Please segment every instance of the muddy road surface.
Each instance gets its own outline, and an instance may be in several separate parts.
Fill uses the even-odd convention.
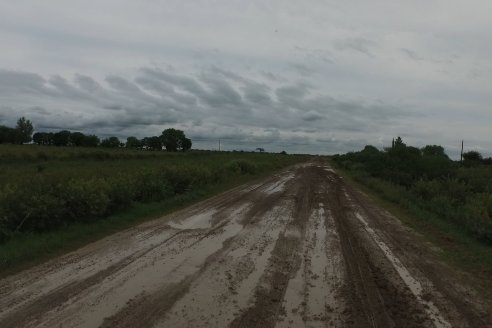
[[[259,183],[244,185],[166,217],[120,232],[68,254],[0,281],[0,327],[320,327],[491,327],[487,308],[457,274],[435,259],[437,251],[388,213],[370,202],[367,196],[350,186],[324,162],[313,162],[292,167]]]

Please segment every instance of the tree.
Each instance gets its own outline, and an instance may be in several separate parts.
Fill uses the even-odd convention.
[[[379,150],[375,147],[371,145],[366,145],[362,151],[360,152],[367,154],[378,154],[379,152]]]
[[[0,143],[13,143],[15,142],[15,138],[16,130],[12,128],[5,126],[0,126]]]
[[[162,150],[162,145],[161,138],[157,136],[152,136],[154,137],[147,138],[147,147],[153,150]]]
[[[444,157],[448,158],[448,156],[446,155],[443,147],[439,145],[427,145],[423,148],[422,149],[422,154],[425,156],[437,156]]]
[[[86,147],[95,147],[99,146],[100,142],[100,138],[95,135],[86,135],[83,142],[83,146]]]
[[[465,162],[472,163],[477,163],[481,162],[483,158],[481,154],[477,151],[472,151],[474,150],[463,153],[463,158]]]
[[[182,150],[183,152],[186,151],[190,150],[192,146],[192,142],[191,139],[187,138],[184,138],[184,139],[182,143]]]
[[[67,130],[63,130],[53,134],[53,144],[56,146],[68,146],[70,142],[70,140],[71,132]]]
[[[191,148],[191,139],[189,142],[185,141],[186,137],[183,131],[171,128],[170,128],[163,131],[160,137],[163,146],[167,148],[165,150],[174,152],[180,150],[187,150],[183,145],[184,143]]]
[[[38,132],[33,135],[33,142],[39,145],[41,145],[43,144],[44,134],[46,133]]]
[[[127,137],[126,148],[140,148],[142,145],[141,141],[135,137],[133,136]]]
[[[116,137],[113,136],[105,139],[101,142],[101,146],[103,147],[110,148],[118,148],[120,145],[120,140]]]
[[[15,127],[16,133],[16,143],[22,144],[25,143],[29,142],[32,140],[32,136],[34,129],[32,124],[30,120],[25,119],[25,117],[21,117],[17,122],[16,129]]]
[[[70,136],[70,141],[73,146],[75,146],[79,147],[84,145],[84,142],[86,137],[83,133],[79,132],[72,132]]]
[[[399,136],[394,140],[393,144],[393,148],[402,148],[406,147],[406,144],[405,144],[400,136]]]
[[[33,142],[39,145],[52,145],[53,143],[53,139],[54,133],[38,132],[33,135]]]

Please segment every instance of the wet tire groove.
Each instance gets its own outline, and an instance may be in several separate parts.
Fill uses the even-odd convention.
[[[46,294],[41,298],[35,300],[31,303],[7,315],[0,321],[1,327],[7,328],[11,327],[14,328],[24,326],[28,323],[36,320],[36,318],[53,308],[58,307],[82,291],[102,282],[106,277],[110,276],[131,264],[140,257],[144,256],[156,248],[170,241],[177,236],[186,231],[178,231],[163,241],[142,251],[135,253],[100,271],[91,276],[80,281],[76,281],[60,287]]]
[[[291,185],[286,194],[294,193],[294,197],[293,220],[286,227],[284,231],[279,237],[276,242],[269,263],[260,283],[255,290],[254,304],[243,312],[242,314],[232,321],[229,327],[233,328],[248,327],[274,327],[277,321],[278,316],[282,309],[282,303],[288,283],[298,269],[302,257],[300,253],[305,231],[305,227],[312,209],[313,193],[312,186],[316,186],[314,176],[311,170],[300,168],[296,174],[296,184]]]
[[[352,288],[347,287],[346,292],[351,302],[352,311],[349,315],[352,325],[356,327],[364,327],[368,326],[377,327],[429,327],[433,326],[426,314],[423,307],[416,301],[408,288],[401,283],[397,286],[395,281],[399,281],[399,277],[390,279],[391,273],[396,276],[393,268],[381,257],[376,257],[380,252],[371,248],[371,241],[360,238],[356,225],[348,214],[352,212],[341,189],[341,183],[338,179],[335,190],[331,196],[333,207],[335,211],[335,221],[342,240],[342,249],[348,274],[348,283]]]

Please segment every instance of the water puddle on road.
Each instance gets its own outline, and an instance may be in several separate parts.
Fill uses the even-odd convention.
[[[380,238],[372,228],[368,224],[368,223],[360,213],[355,212],[355,216],[363,225],[366,231],[376,243],[401,277],[401,278],[411,291],[419,302],[424,305],[424,308],[427,314],[437,328],[451,328],[450,323],[445,320],[441,315],[439,309],[431,301],[423,300],[423,289],[421,283],[412,276],[408,270],[394,254],[390,249]]]
[[[338,235],[335,229],[333,219],[329,211],[325,212],[324,206],[321,202],[317,209],[313,211],[310,217],[301,254],[302,261],[296,275],[289,281],[284,298],[284,317],[277,323],[276,327],[325,327],[329,324],[336,325],[340,323],[340,313],[343,309],[343,304],[337,298],[338,291],[341,286],[343,267]]]
[[[261,189],[261,191],[269,195],[274,193],[284,191],[287,182],[294,178],[295,175],[293,173],[289,173],[281,178],[281,179],[269,186],[265,186],[265,187]]]
[[[182,230],[187,229],[206,229],[212,227],[212,220],[214,215],[218,211],[214,209],[198,214],[194,215],[183,220],[175,220],[168,223],[169,226],[173,228]]]
[[[153,248],[124,268],[107,277],[100,285],[89,289],[84,292],[84,297],[76,300],[73,304],[67,304],[62,308],[51,319],[46,320],[47,324],[71,326],[81,322],[88,326],[96,327],[102,324],[104,318],[109,317],[121,311],[125,311],[129,301],[151,295],[165,287],[178,284],[184,279],[196,273],[204,264],[208,257],[223,248],[226,241],[240,232],[243,227],[240,221],[245,211],[246,205],[231,212],[230,219],[222,225],[211,230],[184,230],[171,240],[160,246]],[[192,225],[189,220],[187,226],[197,226],[198,219],[193,215]],[[214,211],[208,211],[202,219],[206,220],[213,215]]]
[[[157,323],[156,327],[197,327],[201,326],[214,327],[225,327],[249,305],[253,298],[255,289],[266,269],[274,247],[279,235],[288,221],[290,210],[288,204],[282,204],[265,213],[262,218],[253,225],[248,225],[231,241],[230,248],[225,254],[217,258],[201,275],[192,285],[188,293],[176,303],[161,321]]]

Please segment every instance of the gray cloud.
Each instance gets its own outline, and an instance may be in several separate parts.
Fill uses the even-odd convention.
[[[420,56],[414,51],[410,49],[404,48],[402,48],[399,50],[409,58],[413,60],[420,61],[424,59],[424,58]]]
[[[0,4],[0,26],[2,41],[0,56],[0,124],[12,125],[19,116],[27,115],[39,129],[69,128],[103,135],[142,136],[159,133],[166,127],[182,128],[195,139],[194,144],[202,148],[216,148],[217,139],[224,138],[224,149],[252,149],[263,146],[268,150],[325,153],[353,150],[369,143],[381,147],[397,135],[402,135],[409,144],[440,143],[454,151],[462,137],[487,156],[492,155],[491,121],[492,45],[488,40],[492,31],[489,2],[477,0],[470,4],[455,0],[444,2],[392,2],[384,0],[357,3],[357,11],[350,2],[311,2],[309,6],[299,2],[271,1],[221,1],[210,3],[169,0],[165,3],[150,1],[144,6],[136,2],[108,0],[89,7],[83,0],[44,2],[5,2]],[[380,8],[385,8],[386,13],[383,20]]]
[[[302,76],[304,77],[308,77],[314,74],[315,72],[314,70],[303,64],[293,63],[295,64],[291,64],[291,67]]]
[[[377,45],[375,41],[362,37],[350,37],[352,38],[339,39],[334,41],[334,46],[337,50],[344,51],[348,50],[358,52],[364,54],[368,56],[374,56],[372,52]]]
[[[37,109],[37,127],[43,129],[57,129],[66,128],[78,130],[101,131],[105,134],[111,129],[122,136],[145,130],[137,127],[153,126],[156,132],[168,125],[176,124],[190,127],[190,133],[195,133],[199,144],[204,137],[228,140],[234,145],[244,147],[249,144],[288,148],[287,145],[314,145],[326,129],[333,131],[364,131],[367,127],[361,125],[361,121],[368,120],[386,122],[387,109],[383,106],[364,106],[355,102],[339,101],[330,96],[313,94],[315,88],[305,83],[285,84],[273,90],[267,84],[211,67],[189,75],[172,73],[161,69],[147,67],[139,70],[137,76],[131,81],[120,76],[110,75],[103,79],[107,86],[88,76],[76,74],[72,82],[61,76],[53,76],[47,81],[38,75],[19,72],[8,72],[4,74],[18,81],[16,91],[19,96],[33,84],[39,94],[29,106],[19,107],[20,111],[31,114]],[[14,120],[19,111],[9,111],[10,120]],[[66,103],[76,107],[66,113]],[[9,80],[2,77],[0,72],[0,82]],[[46,86],[51,85],[56,92]],[[54,104],[50,109],[46,104]]]

